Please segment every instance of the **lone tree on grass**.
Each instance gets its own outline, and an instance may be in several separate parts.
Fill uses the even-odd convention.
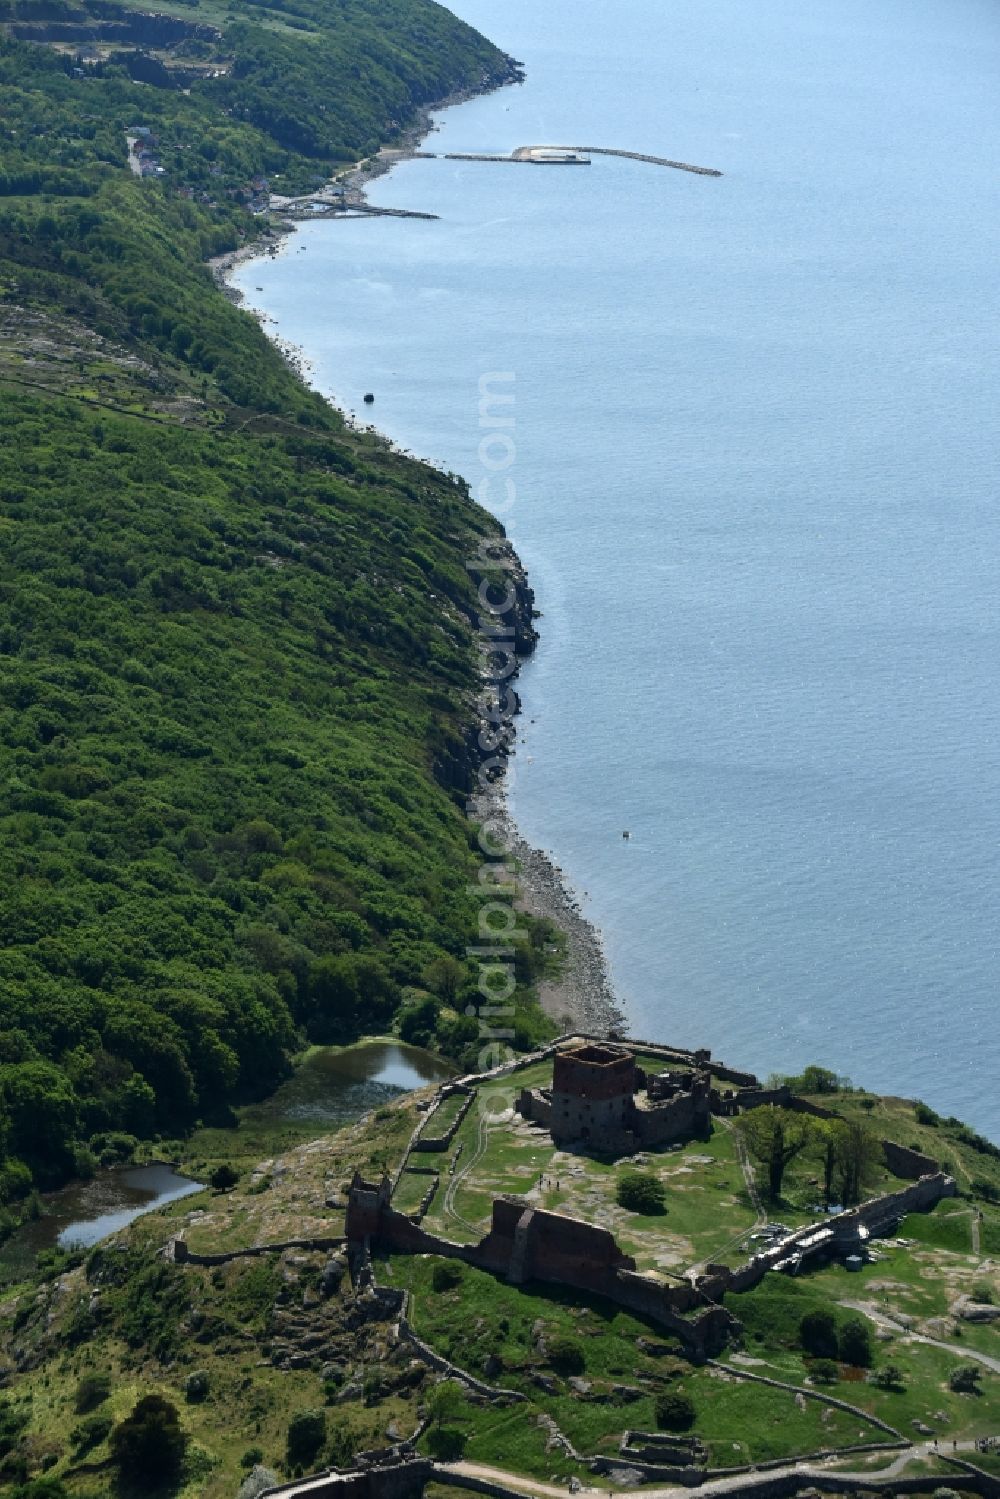
[[[438,1382],[429,1392],[427,1400],[427,1411],[434,1426],[441,1426],[450,1421],[460,1419],[465,1412],[465,1397],[461,1385],[454,1378]]]
[[[140,1399],[129,1416],[112,1430],[109,1444],[112,1459],[117,1466],[123,1485],[147,1492],[157,1490],[179,1479],[187,1445],[187,1438],[181,1427],[178,1411],[170,1401],[158,1394],[150,1394]]]
[[[841,1200],[845,1205],[853,1205],[862,1199],[862,1189],[874,1174],[881,1154],[881,1148],[876,1137],[868,1127],[856,1121],[844,1121],[838,1135],[838,1159]]]
[[[616,1189],[616,1198],[619,1205],[630,1211],[649,1216],[659,1215],[665,1211],[665,1192],[662,1182],[652,1173],[636,1171],[628,1171],[619,1176]]]
[[[958,1366],[950,1372],[948,1381],[949,1387],[953,1392],[960,1393],[979,1394],[982,1377],[982,1371],[977,1365],[967,1364]]]
[[[286,1456],[289,1467],[304,1466],[311,1464],[315,1459],[326,1441],[327,1430],[325,1413],[320,1409],[308,1409],[294,1416],[288,1427],[286,1443]]]
[[[214,1191],[221,1192],[231,1190],[239,1181],[239,1173],[230,1163],[221,1163],[212,1172],[210,1176],[210,1184]]]
[[[785,1171],[791,1162],[809,1146],[813,1139],[812,1121],[806,1117],[773,1105],[765,1105],[748,1111],[737,1119],[736,1126],[750,1155],[767,1173],[767,1195],[772,1202],[780,1199]]]
[[[840,1327],[838,1339],[840,1357],[843,1363],[860,1368],[870,1368],[874,1359],[874,1353],[871,1333],[868,1324],[859,1318],[850,1318]]]
[[[839,1349],[837,1323],[834,1314],[828,1308],[819,1308],[805,1314],[801,1319],[799,1326],[799,1339],[802,1347],[806,1353],[817,1359],[824,1360],[834,1360],[838,1357]]]

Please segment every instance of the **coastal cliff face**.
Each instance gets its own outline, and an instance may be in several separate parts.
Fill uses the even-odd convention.
[[[69,59],[46,48],[0,39],[0,80],[12,142],[0,173],[0,524],[5,528],[0,749],[7,767],[0,880],[0,1031],[18,1037],[0,1076],[9,1128],[0,1143],[0,1186],[16,1217],[27,1190],[90,1168],[111,1137],[178,1136],[198,1118],[226,1118],[229,1101],[268,1090],[293,1045],[388,1025],[404,1000],[461,967],[476,911],[468,890],[472,838],[462,799],[483,764],[481,602],[468,559],[503,540],[498,525],[452,480],[355,430],[304,384],[251,318],[222,296],[202,262],[250,241],[260,227],[240,200],[270,170],[304,186],[381,130],[416,119],[413,100],[507,77],[509,59],[433,4],[393,0],[378,22],[351,0],[324,27],[323,45],[284,38],[271,57],[274,79],[298,112],[269,124],[272,95],[260,85],[254,28],[236,35],[247,63],[241,77],[182,96],[93,72],[77,78]],[[342,96],[330,91],[322,62],[367,35],[378,68]],[[154,184],[126,168],[124,130],[150,127],[166,175]],[[519,660],[533,643],[531,592],[514,563],[513,651]],[[51,24],[28,4],[14,13],[27,24]],[[467,1044],[460,1022],[446,1044]]]

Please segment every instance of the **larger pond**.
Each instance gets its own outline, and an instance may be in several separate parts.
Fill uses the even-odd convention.
[[[336,1129],[412,1090],[448,1078],[454,1069],[434,1054],[387,1039],[341,1048],[318,1048],[307,1054],[292,1076],[266,1100],[241,1110],[237,1129],[211,1132],[213,1143],[223,1151],[231,1145],[234,1156],[266,1154],[271,1143],[283,1148],[299,1139]],[[89,1180],[73,1183],[44,1197],[44,1215],[21,1228],[0,1249],[0,1283],[29,1274],[40,1252],[55,1247],[87,1247],[120,1230],[142,1214],[203,1189],[201,1185],[163,1161],[102,1171]]]
[[[387,1039],[345,1048],[318,1048],[309,1053],[290,1079],[265,1101],[241,1111],[241,1129],[248,1130],[258,1125],[281,1124],[315,1126],[316,1134],[345,1124],[407,1092],[451,1077],[455,1069],[437,1055]]]

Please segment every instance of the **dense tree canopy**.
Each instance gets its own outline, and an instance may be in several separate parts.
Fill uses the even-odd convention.
[[[195,82],[189,93],[137,83],[118,64],[74,71],[70,55],[0,39],[0,324],[0,767],[0,1232],[32,1185],[57,1182],[96,1154],[119,1158],[130,1137],[174,1134],[276,1084],[295,1045],[387,1026],[401,1005],[429,1003],[423,1037],[461,1055],[478,1033],[460,1011],[474,991],[465,949],[475,929],[472,830],[457,799],[471,770],[467,741],[479,684],[475,587],[464,562],[495,524],[469,500],[465,487],[354,432],[297,378],[251,319],[217,291],[203,261],[259,231],[242,198],[248,175],[277,170],[301,184],[392,134],[423,100],[505,75],[509,60],[429,0],[296,0],[225,28],[218,45],[236,60],[225,78]],[[157,131],[168,174],[158,183],[128,172],[124,128],[142,120]],[[521,1005],[544,945],[539,938],[518,955]],[[6,15],[32,19],[34,0],[6,0]]]

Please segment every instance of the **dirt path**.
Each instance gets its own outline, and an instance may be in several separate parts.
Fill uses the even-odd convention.
[[[476,1147],[461,1170],[455,1173],[449,1181],[442,1203],[444,1213],[478,1238],[482,1232],[481,1226],[472,1225],[460,1214],[455,1205],[455,1198],[459,1187],[472,1170],[476,1167],[486,1152],[489,1141],[489,1129],[486,1114],[480,1114]]]
[[[783,1467],[770,1469],[765,1473],[746,1473],[710,1481],[693,1489],[687,1486],[645,1487],[641,1489],[642,1499],[675,1499],[695,1493],[708,1499],[733,1493],[752,1493],[755,1481],[765,1488],[774,1478],[796,1473],[806,1483],[811,1480],[821,1484],[827,1464],[797,1462],[793,1460]],[[862,1488],[873,1481],[896,1477],[914,1460],[976,1451],[972,1439],[958,1442],[957,1448],[943,1442],[937,1448],[932,1441],[908,1448],[884,1468],[849,1472],[838,1471],[838,1476],[857,1482]],[[463,1462],[441,1466],[453,1472],[503,1485],[524,1494],[538,1496],[542,1499],[566,1499],[566,1488],[480,1464]],[[579,1492],[583,1494],[605,1494],[609,1496],[630,1493],[625,1489],[617,1489],[606,1481],[600,1485],[582,1485]],[[831,1463],[840,1460],[833,1456]]]
[[[995,1373],[1000,1373],[1000,1359],[956,1343],[950,1343],[918,1333],[884,1313],[870,1302],[846,1300],[839,1304],[865,1316],[879,1328],[893,1333],[905,1341],[921,1343],[949,1352],[962,1362],[974,1361],[982,1364]]]
[[[754,1225],[742,1230],[729,1241],[713,1250],[712,1259],[716,1261],[722,1260],[728,1252],[745,1240],[748,1235],[767,1227],[768,1215],[757,1184],[755,1172],[744,1143],[739,1133],[728,1119],[720,1116],[715,1119],[715,1123],[727,1130],[732,1135],[737,1160],[743,1175],[749,1199],[756,1215]],[[689,1276],[702,1270],[706,1262],[702,1261],[689,1266],[685,1272]]]

